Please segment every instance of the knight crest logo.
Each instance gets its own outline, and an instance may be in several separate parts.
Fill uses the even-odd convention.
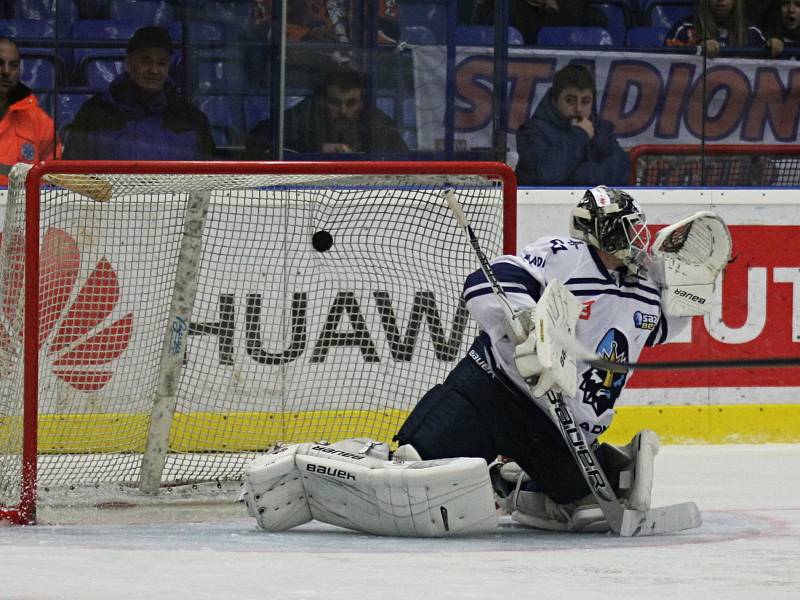
[[[579,388],[583,393],[582,403],[590,405],[598,416],[613,407],[623,388],[627,377],[627,373],[619,373],[595,367],[591,367],[583,373]],[[624,362],[628,360],[628,345],[627,340],[620,330],[612,328],[605,335],[596,349],[596,353],[605,360],[613,362]]]
[[[113,372],[107,366],[121,356],[127,348],[132,334],[133,312],[115,319],[114,314],[120,299],[121,292],[117,274],[106,257],[102,257],[83,281],[79,281],[80,269],[80,250],[74,238],[63,230],[52,228],[45,233],[40,250],[40,323],[39,348],[46,347],[45,354],[51,370],[56,377],[78,391],[91,392],[103,389],[112,378]],[[11,265],[4,277],[4,293],[2,310],[5,323],[0,328],[0,352],[4,362],[0,378],[8,374],[11,361],[21,361],[23,272],[24,254],[22,239],[4,240],[0,236],[0,241],[14,245],[9,252]]]

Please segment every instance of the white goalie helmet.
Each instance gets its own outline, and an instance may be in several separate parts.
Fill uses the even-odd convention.
[[[621,260],[635,276],[644,277],[650,262],[649,252],[650,234],[647,227],[644,213],[632,197],[625,192],[604,186],[599,186],[588,190],[571,214],[570,231],[571,236],[604,251]]]

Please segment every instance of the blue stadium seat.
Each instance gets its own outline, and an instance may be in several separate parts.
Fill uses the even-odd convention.
[[[694,0],[638,0],[639,10],[643,13],[647,13],[654,5],[686,5],[693,8],[695,4]]]
[[[631,48],[654,48],[663,46],[667,30],[659,27],[632,27],[627,31],[626,38],[626,45]]]
[[[586,46],[613,46],[614,42],[606,29],[595,27],[580,27],[576,26],[572,27],[565,26],[563,27],[543,27],[539,30],[537,38],[538,45],[543,46],[565,47]]]
[[[215,143],[218,147],[228,147],[243,144],[244,118],[240,96],[201,96],[196,99],[197,106],[209,119]]]
[[[52,52],[45,54],[30,53],[24,48],[21,53],[21,71],[20,78],[21,82],[30,88],[35,92],[42,90],[52,90],[56,84],[58,68],[56,64],[56,59],[52,56]]]
[[[259,122],[265,119],[269,118],[269,97],[265,94],[258,95],[244,96],[243,102],[245,131],[250,132],[255,126]]]
[[[67,35],[78,18],[78,9],[73,0],[15,0],[14,7],[14,16],[18,19],[41,20],[55,20],[60,36]]]
[[[85,61],[83,70],[85,75],[86,86],[93,91],[102,91],[106,89],[111,82],[125,70],[125,62],[123,57],[87,57]]]
[[[693,5],[684,3],[666,4],[659,3],[653,4],[644,12],[647,16],[646,21],[651,26],[658,27],[669,30],[674,25],[689,16],[693,13]]]
[[[54,112],[55,94],[41,93],[35,94],[39,105],[52,119]]]
[[[179,52],[175,63],[174,76],[178,83],[183,84],[186,80],[194,92],[204,94],[212,94],[220,92],[241,92],[248,88],[248,80],[241,62],[235,58],[226,56],[223,51],[216,53],[210,49],[201,53],[191,61],[185,61]],[[189,69],[188,74],[183,70]]]
[[[61,135],[65,126],[71,123],[83,103],[91,97],[91,94],[77,93],[61,93],[57,95],[55,105],[55,113],[53,116],[56,126]]]
[[[436,43],[444,43],[446,36],[447,14],[447,3],[403,1],[398,3],[398,20],[401,31],[404,27],[419,26],[423,26],[429,29],[433,33]]]
[[[624,12],[628,9],[618,2],[593,2],[592,6],[598,9],[604,13],[607,19],[607,23],[605,28],[610,34],[615,45],[620,46],[624,45],[625,37],[629,15]],[[627,7],[627,4],[623,5]]]
[[[207,2],[200,13],[194,16],[200,17],[204,20],[212,21],[224,24],[227,39],[237,37],[253,5],[252,0],[226,0],[224,1],[217,1]]]
[[[455,41],[456,45],[472,46],[494,46],[494,26],[486,26],[472,25],[470,26],[458,26],[455,30]],[[521,32],[513,27],[509,27],[507,37],[509,45],[523,45],[524,41]]]
[[[176,17],[175,10],[170,2],[166,0],[111,0],[108,7],[109,19],[116,20],[128,20],[143,21],[151,25],[166,26],[175,21]]]
[[[414,25],[412,26],[405,26],[401,28],[400,37],[400,41],[415,45],[434,45],[437,43],[435,35],[428,27],[420,25]]]
[[[214,0],[205,3],[204,10],[205,18],[212,21],[218,21],[227,23],[236,24],[240,27],[249,14],[252,9],[253,4],[252,0]]]
[[[82,20],[75,23],[72,33],[73,40],[78,41],[84,40],[86,44],[82,47],[75,47],[73,54],[74,68],[82,86],[87,80],[86,64],[89,59],[101,60],[124,61],[127,42],[137,29],[146,25],[144,22],[127,20]],[[96,47],[95,41],[105,42],[116,41],[115,47]]]
[[[187,41],[192,42],[207,42],[224,41],[225,37],[225,25],[219,22],[209,21],[193,21],[181,22],[172,22],[168,27],[169,34],[174,42],[179,43],[183,40],[183,31],[184,23],[187,27]]]
[[[55,24],[53,19],[45,19],[41,20],[9,18],[7,19],[0,19],[0,37],[8,37],[14,39],[53,39],[55,36]]]
[[[109,19],[109,8],[110,0],[74,0],[79,12],[80,19]]]

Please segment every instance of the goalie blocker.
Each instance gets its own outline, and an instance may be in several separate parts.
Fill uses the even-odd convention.
[[[495,530],[497,517],[487,463],[482,458],[456,458],[422,461],[411,448],[410,460],[404,460],[403,448],[399,449],[394,460],[389,460],[389,450],[386,444],[367,439],[348,439],[329,445],[325,443],[306,443],[278,447],[248,465],[240,498],[261,528],[273,532],[291,529],[314,519],[342,527],[379,535],[437,537],[488,532]]]

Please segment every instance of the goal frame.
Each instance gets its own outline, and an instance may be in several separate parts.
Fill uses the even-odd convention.
[[[745,156],[750,155],[768,157],[796,155],[800,162],[800,144],[742,144],[738,145],[728,144],[643,144],[632,147],[629,153],[631,165],[630,185],[641,185],[645,187],[652,184],[639,183],[638,165],[642,157],[649,156],[681,156],[701,158],[705,156],[711,157],[728,156]]]
[[[31,168],[26,178],[25,237],[26,255],[24,281],[24,327],[26,331],[34,331],[40,318],[39,277],[40,193],[44,178],[51,174],[64,175],[118,175],[122,174],[155,175],[171,174],[182,175],[258,175],[262,174],[323,175],[327,174],[376,176],[387,175],[453,176],[462,175],[476,175],[503,181],[503,251],[510,254],[516,252],[516,206],[517,184],[513,170],[504,163],[468,161],[432,161],[422,162],[400,161],[371,162],[365,161],[332,162],[272,161],[231,162],[219,161],[71,161],[53,160],[38,163]],[[37,336],[25,335],[23,341],[23,427],[20,499],[16,506],[0,506],[0,521],[15,524],[32,524],[36,523],[38,462],[39,349]]]

